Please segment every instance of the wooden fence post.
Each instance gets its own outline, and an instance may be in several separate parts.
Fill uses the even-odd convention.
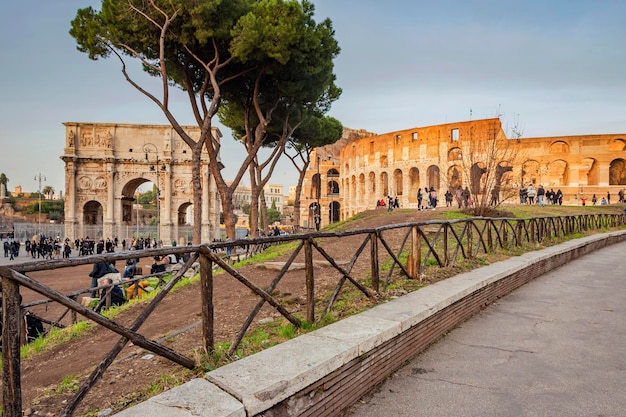
[[[204,349],[207,353],[213,352],[214,348],[214,314],[213,291],[213,277],[212,262],[210,258],[204,254],[200,253],[199,261],[200,265],[200,282],[201,290],[202,326]]]
[[[502,222],[501,224],[502,226],[502,238],[501,247],[502,249],[506,248],[509,249],[510,247],[510,245],[508,243],[508,231],[507,224],[506,224]]]
[[[70,314],[71,318],[71,324],[73,325],[77,323],[78,321],[77,313],[75,310],[71,310]],[[78,296],[73,296],[75,297],[69,297],[75,301],[77,301]]]
[[[468,256],[467,254],[468,259],[472,259],[474,254],[473,251],[473,222],[471,221],[469,222],[468,223],[467,234],[467,238],[468,252],[467,250]]]
[[[304,242],[305,256],[306,284],[306,320],[310,323],[314,323],[315,319],[315,303],[314,280],[313,261],[312,246],[311,241],[308,239]]]
[[[411,229],[411,236],[412,242],[411,249],[411,253],[409,256],[409,264],[407,268],[411,275],[411,279],[419,279],[420,275],[419,265],[420,265],[419,261],[420,255],[419,251],[420,247],[420,240],[418,230],[414,225]]]
[[[2,363],[3,369],[2,373],[3,395],[3,406],[2,415],[5,417],[17,417],[22,415],[21,373],[20,366],[20,352],[22,329],[24,325],[20,306],[21,300],[19,292],[19,285],[10,279],[2,277],[2,301],[3,305],[2,324],[3,328],[2,335]]]
[[[376,232],[372,232],[374,233],[370,233],[370,245],[371,243],[370,251],[371,275],[372,287],[377,293],[379,290],[379,283],[380,279],[379,274],[378,251],[378,236]]]
[[[443,225],[443,242],[444,260],[444,264],[446,267],[450,265],[448,241],[448,227],[451,227],[449,223]]]

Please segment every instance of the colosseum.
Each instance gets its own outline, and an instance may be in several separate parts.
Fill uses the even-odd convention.
[[[321,215],[322,226],[345,219],[365,210],[375,208],[379,199],[397,198],[402,208],[417,208],[417,189],[427,187],[437,190],[441,201],[446,190],[454,191],[458,186],[476,188],[472,193],[483,194],[489,191],[480,187],[480,177],[487,169],[483,161],[498,155],[498,150],[508,149],[508,155],[497,163],[497,180],[503,204],[519,203],[519,190],[530,185],[563,192],[563,204],[576,205],[596,194],[599,201],[609,193],[613,196],[609,203],[618,202],[618,194],[626,184],[626,134],[608,134],[531,138],[507,137],[499,118],[492,118],[413,128],[378,135],[361,130],[345,129],[343,138],[335,144],[315,149],[311,156],[311,164],[304,181],[301,196],[300,227],[312,227],[315,214]],[[490,153],[488,143],[495,143],[496,153]]]

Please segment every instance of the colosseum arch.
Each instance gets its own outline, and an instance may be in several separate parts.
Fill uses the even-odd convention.
[[[376,176],[374,172],[370,172],[368,175],[369,187],[368,192],[369,190],[370,195],[377,197],[376,194]]]
[[[359,204],[363,205],[366,200],[366,191],[365,180],[365,176],[364,174],[360,174],[358,180],[358,186],[357,199],[359,200]]]
[[[179,207],[191,205],[193,200],[190,151],[188,147],[171,126],[99,123],[84,123],[66,122],[65,126],[66,132],[64,154],[61,158],[65,163],[65,233],[67,237],[78,238],[96,234],[105,237],[131,238],[138,228],[138,217],[135,208],[135,193],[141,184],[151,182],[156,186],[158,198],[158,237],[166,243],[178,241],[188,235],[179,234]],[[204,161],[201,166],[203,191],[202,229],[201,240],[206,243],[219,236],[219,200],[216,187],[210,176],[208,164]],[[184,127],[191,136],[197,138],[200,133],[198,127]],[[218,141],[221,137],[221,133],[216,128],[213,133]],[[203,161],[208,160],[208,155],[204,155]]]
[[[337,201],[331,201],[329,205],[329,224],[340,221],[340,210],[341,204]]]
[[[388,176],[387,172],[382,171],[380,174],[381,193],[383,198],[389,196],[389,183]]]
[[[549,150],[550,154],[569,154],[570,150],[569,149],[569,145],[564,141],[556,141],[549,145],[550,146]]]
[[[331,194],[335,195],[340,193],[340,189],[338,181],[340,175],[337,169],[332,168],[327,171],[326,175],[327,179],[327,194]]]
[[[581,180],[581,185],[599,185],[599,164],[595,158],[587,157],[582,160],[580,166],[580,170],[579,177]],[[586,179],[586,181],[583,180]]]
[[[439,167],[435,165],[432,165],[427,168],[427,183],[428,187],[434,187],[435,191],[440,189],[440,171]]]
[[[470,188],[472,195],[478,195],[484,192],[484,177],[487,170],[482,163],[476,163],[471,166],[470,171]]]
[[[321,175],[317,173],[312,176],[312,186],[310,190],[310,198],[313,199],[319,199],[321,195]]]
[[[394,179],[393,194],[396,196],[402,196],[403,194],[403,174],[402,170],[398,169],[395,169],[393,175]]]
[[[330,180],[327,184],[327,194],[339,194],[340,192],[340,188],[338,182],[334,180]]]
[[[543,185],[550,186],[564,186],[569,184],[569,168],[568,163],[564,160],[559,159],[551,162],[548,168],[548,182]]]
[[[448,161],[452,162],[457,161],[461,161],[463,156],[461,149],[458,147],[453,147],[455,148],[450,149],[448,153]]]
[[[460,187],[463,188],[462,173],[462,167],[456,165],[452,165],[448,170],[448,174],[447,179],[448,179],[448,183],[447,190],[453,191]]]
[[[526,187],[530,184],[537,185],[540,183],[540,166],[539,162],[535,160],[530,159],[523,162],[521,166],[521,181],[523,186]]]
[[[626,185],[626,160],[621,158],[611,160],[609,171],[609,185]]]

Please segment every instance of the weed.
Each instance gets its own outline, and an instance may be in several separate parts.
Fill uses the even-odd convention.
[[[60,384],[55,390],[57,394],[68,393],[74,393],[78,388],[78,380],[79,382],[78,376],[65,376],[62,380]]]

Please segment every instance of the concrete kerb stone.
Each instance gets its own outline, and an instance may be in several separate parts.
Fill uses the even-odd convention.
[[[312,332],[219,368],[206,374],[205,378],[241,401],[249,415],[256,415],[305,388],[359,355],[359,345],[351,340],[342,340],[336,337],[328,337],[321,335],[316,335]]]
[[[116,414],[119,417],[143,416],[160,417],[247,417],[243,404],[213,384],[203,379],[194,379],[182,385],[151,398],[140,404]]]
[[[605,239],[626,235],[625,230],[589,236],[525,254],[467,272],[429,286],[328,326],[214,370],[204,375],[207,381],[187,383],[118,414],[124,417],[149,415],[153,417],[168,416],[180,416],[233,417],[243,415],[251,416],[261,413],[321,379],[348,362],[387,341],[470,294],[533,264]],[[194,401],[207,407],[189,408],[189,392],[193,392]],[[223,400],[229,405],[234,400],[240,407],[231,408],[221,405]],[[177,414],[170,413],[168,408],[177,408]]]

